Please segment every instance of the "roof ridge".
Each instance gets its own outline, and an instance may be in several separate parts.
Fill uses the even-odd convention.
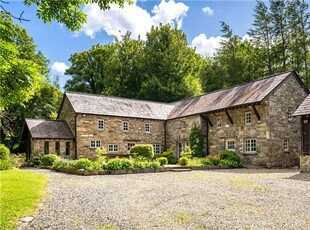
[[[31,120],[40,121],[38,120],[43,121],[48,121],[57,122],[55,121],[60,122],[67,122],[64,120],[57,120],[59,119],[54,120],[50,119],[36,118],[25,118],[25,120]]]
[[[235,88],[249,84],[250,84],[261,81],[272,78],[282,75],[287,73],[288,75],[288,76],[293,72],[295,71],[291,70],[290,71],[286,71],[281,73],[279,73],[272,75],[259,79],[248,82],[242,83],[232,86],[229,87],[216,90],[200,95],[187,98],[183,99],[173,102],[169,103],[171,104],[175,104],[179,102],[191,100],[195,98],[196,98],[208,95],[219,92]]]
[[[122,97],[101,95],[99,94],[94,94],[82,92],[77,92],[67,91],[69,92],[65,92],[65,94],[76,94],[88,96],[91,96],[103,98],[107,98],[121,100],[126,100],[138,102],[143,102],[148,103],[159,104],[164,105],[173,106],[172,104],[163,102],[154,101],[138,99]]]

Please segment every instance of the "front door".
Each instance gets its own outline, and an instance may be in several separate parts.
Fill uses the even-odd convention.
[[[309,155],[310,153],[310,117],[302,117],[302,153],[305,155]]]

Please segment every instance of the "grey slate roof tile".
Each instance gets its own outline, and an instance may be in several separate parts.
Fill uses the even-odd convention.
[[[74,139],[74,136],[71,131],[68,125],[65,121],[55,120],[32,119],[27,119],[26,117],[25,121],[30,133],[33,139],[34,138],[57,139]]]
[[[307,96],[307,97],[298,108],[293,115],[293,116],[297,116],[306,115],[310,114],[310,95]]]

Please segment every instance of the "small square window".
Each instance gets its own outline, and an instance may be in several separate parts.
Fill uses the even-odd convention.
[[[151,131],[150,124],[149,123],[145,123],[144,125],[145,133],[150,133]]]
[[[221,117],[217,117],[216,121],[216,125],[218,128],[222,127],[222,118]]]
[[[130,152],[131,147],[135,146],[136,143],[134,142],[128,142],[127,145],[127,149],[129,154]]]
[[[257,151],[256,140],[257,139],[245,139],[245,152],[248,153],[255,153]]]
[[[119,150],[119,146],[114,144],[109,144],[108,147],[108,152],[118,152]]]
[[[128,132],[129,130],[129,122],[127,121],[123,121],[123,130],[124,132]]]
[[[155,144],[153,145],[154,149],[154,153],[155,155],[159,155],[161,152],[161,145],[159,144]]]
[[[90,148],[100,148],[101,146],[101,141],[99,140],[91,140],[90,143]]]
[[[289,150],[289,139],[284,139],[283,145],[285,153],[286,152],[290,151]]]
[[[247,112],[246,114],[245,112],[245,124],[251,124],[252,122],[252,117],[251,112]]]
[[[104,130],[104,120],[98,120],[98,130]]]
[[[186,129],[186,122],[185,121],[181,121],[181,129],[184,130]]]
[[[230,139],[226,140],[226,150],[235,151],[235,140],[233,139]]]
[[[293,120],[293,108],[289,107],[288,106],[287,117],[289,121]]]

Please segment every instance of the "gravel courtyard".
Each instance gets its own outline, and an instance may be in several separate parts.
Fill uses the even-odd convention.
[[[310,229],[310,174],[300,174],[295,170],[288,170],[246,169],[206,171],[176,172],[141,174],[91,176],[84,177],[53,172],[48,170],[39,170],[31,169],[31,171],[45,174],[49,177],[48,193],[41,207],[36,213],[32,222],[25,226],[21,226],[19,229],[145,229],[280,229]]]

